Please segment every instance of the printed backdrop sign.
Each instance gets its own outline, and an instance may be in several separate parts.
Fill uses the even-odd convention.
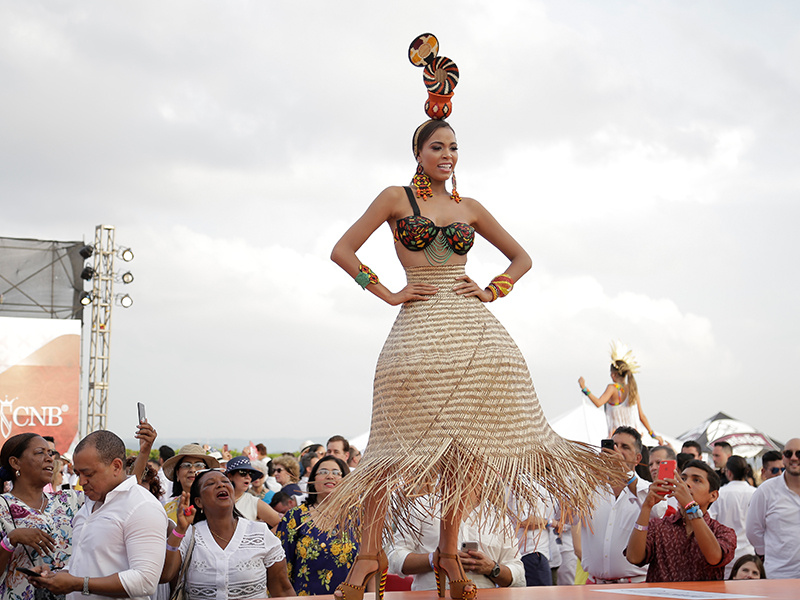
[[[77,435],[79,420],[80,367],[80,320],[10,318],[0,317],[0,445],[13,435],[26,432],[33,432],[43,435],[52,435],[56,441],[56,448],[61,452],[66,452]]]

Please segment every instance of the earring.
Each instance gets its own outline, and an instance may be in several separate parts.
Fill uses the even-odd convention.
[[[452,190],[450,195],[451,199],[455,201],[455,202],[460,204],[461,198],[456,188],[456,179],[454,171],[451,177],[452,181]]]
[[[15,475],[16,478],[19,478],[21,475],[20,471],[18,470],[16,470]]]
[[[418,165],[416,173],[412,179],[412,184],[416,189],[418,197],[424,200],[433,196],[431,185],[431,181],[428,175],[424,171],[420,163]]]

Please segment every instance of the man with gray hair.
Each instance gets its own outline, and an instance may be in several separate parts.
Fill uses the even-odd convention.
[[[67,569],[54,573],[42,569],[42,577],[30,578],[36,587],[44,587],[57,594],[68,594],[68,600],[80,600],[85,597],[93,598],[126,597],[143,600],[154,594],[159,581],[165,558],[167,519],[164,509],[155,497],[137,482],[136,477],[128,477],[125,468],[125,446],[122,440],[110,431],[100,430],[87,435],[77,446],[74,453],[74,468],[86,497],[85,504],[75,516],[73,524],[73,553]]]

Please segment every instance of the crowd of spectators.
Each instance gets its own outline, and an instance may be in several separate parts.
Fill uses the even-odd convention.
[[[37,589],[55,595],[168,599],[178,589],[188,598],[230,598],[330,594],[343,582],[358,552],[356,532],[320,527],[315,520],[322,505],[360,460],[360,452],[341,436],[270,458],[263,443],[240,456],[191,443],[175,450],[163,445],[150,457],[157,433],[146,421],[138,426],[139,454],[127,458],[123,440],[109,431],[94,432],[79,442],[72,455],[59,453],[53,441],[29,432],[8,438],[0,453],[0,476],[7,486],[0,502],[0,598],[30,600]],[[617,454],[628,473],[625,483],[598,490],[594,511],[584,522],[564,522],[556,505],[544,502],[535,507],[520,507],[508,499],[515,520],[484,519],[481,505],[463,523],[459,532],[460,560],[477,587],[591,584],[800,577],[800,439],[791,439],[781,452],[765,452],[758,470],[723,441],[707,450],[714,467],[703,460],[703,447],[687,441],[679,451],[667,445],[646,449],[637,430],[621,425],[601,450]],[[397,589],[435,590],[434,567],[449,556],[438,555],[438,507],[434,498],[419,489],[417,511],[386,545],[388,570]]]

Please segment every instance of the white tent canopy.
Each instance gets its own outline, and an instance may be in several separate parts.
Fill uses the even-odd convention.
[[[761,432],[747,423],[737,420],[722,412],[719,412],[689,431],[682,434],[677,438],[681,441],[696,440],[707,452],[711,452],[711,448],[715,442],[725,441],[732,445],[734,454],[747,458],[756,457],[769,450],[781,450],[783,444]]]

